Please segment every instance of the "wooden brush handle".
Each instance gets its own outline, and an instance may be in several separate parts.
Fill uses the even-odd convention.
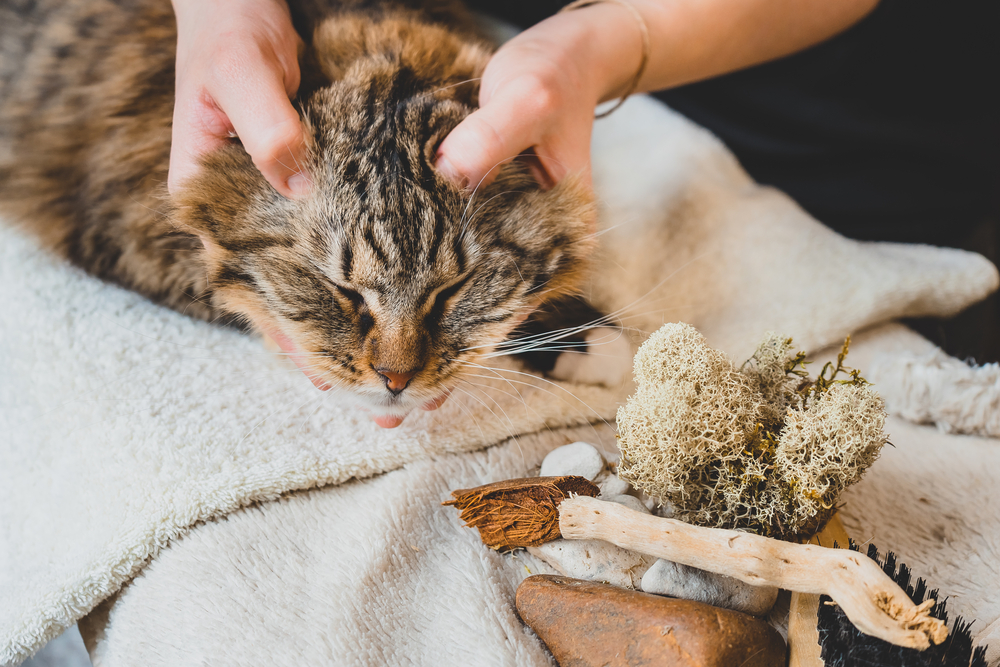
[[[819,594],[793,592],[789,603],[788,632],[787,642],[789,651],[788,667],[824,667],[819,640],[818,617],[820,598]],[[810,539],[809,543],[832,548],[836,545],[840,548],[848,548],[850,539],[837,514],[827,524],[822,531]]]
[[[796,544],[736,531],[700,527],[635,511],[615,503],[579,496],[562,501],[559,507],[559,530],[566,539],[600,539],[624,548],[712,572],[726,575],[756,586],[773,586],[803,593],[826,594],[836,602],[859,630],[899,646],[921,649],[940,643],[948,636],[944,623],[928,614],[929,604],[914,605],[904,592],[871,560],[856,552],[807,544]]]

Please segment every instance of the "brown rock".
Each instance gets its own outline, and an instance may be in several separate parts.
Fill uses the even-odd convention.
[[[551,575],[536,575],[525,579],[517,590],[516,605],[521,617],[545,643],[561,667],[782,667],[785,663],[785,645],[779,633],[765,622],[748,615],[688,600],[668,598],[628,590],[608,585]]]

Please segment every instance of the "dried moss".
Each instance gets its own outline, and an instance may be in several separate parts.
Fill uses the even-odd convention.
[[[673,505],[675,517],[699,525],[741,529],[789,540],[812,534],[831,517],[842,490],[857,480],[877,456],[886,439],[883,431],[885,414],[881,399],[856,371],[844,367],[849,339],[835,365],[827,363],[815,379],[808,378],[804,353],[792,354],[792,340],[769,333],[750,360],[737,370],[723,353],[713,350],[692,326],[668,323],[641,347],[634,363],[637,391],[618,412],[619,445],[623,454],[619,474],[650,495]]]

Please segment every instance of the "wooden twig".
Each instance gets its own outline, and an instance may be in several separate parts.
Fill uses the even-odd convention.
[[[856,552],[807,544],[796,544],[736,531],[700,527],[631,510],[619,504],[588,497],[575,497],[563,501],[559,507],[559,531],[566,539],[601,539],[621,547],[712,572],[727,575],[757,586],[774,586],[802,593],[825,594],[831,597],[860,631],[900,646],[921,649],[943,642],[948,633],[945,624],[927,613],[933,601],[917,605],[871,560]]]

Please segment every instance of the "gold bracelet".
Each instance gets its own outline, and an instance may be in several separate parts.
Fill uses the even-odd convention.
[[[648,27],[640,12],[628,0],[575,0],[561,8],[560,13],[574,10],[600,3],[609,3],[619,5],[628,9],[636,19],[640,29],[642,41],[642,51],[640,63],[637,71],[625,92],[620,97],[617,103],[611,109],[595,116],[596,119],[604,118],[618,109],[637,89],[648,65],[651,49]]]

